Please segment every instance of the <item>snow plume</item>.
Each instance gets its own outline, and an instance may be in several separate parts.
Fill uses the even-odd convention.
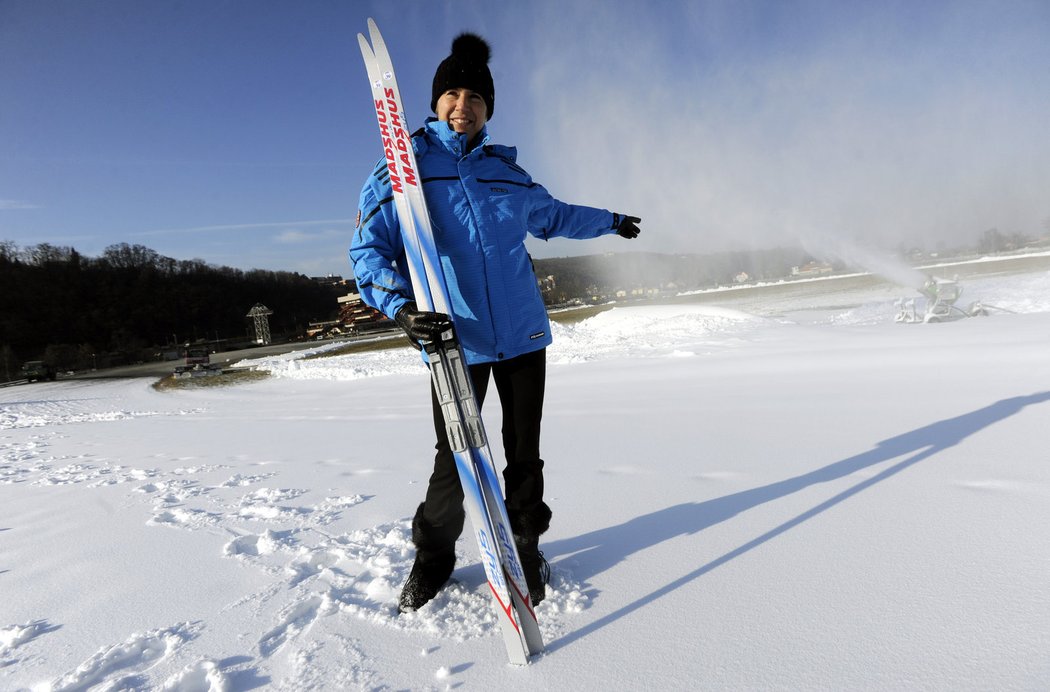
[[[917,290],[922,287],[929,277],[898,259],[878,250],[841,238],[823,234],[807,235],[801,239],[803,246],[810,254],[829,261],[836,260],[843,262],[853,268],[867,271],[897,284]]]
[[[842,228],[876,246],[970,244],[989,227],[1039,234],[1047,212],[1044,192],[1050,184],[1050,141],[1039,133],[1050,109],[1046,90],[1020,84],[1046,84],[1041,36],[1032,27],[1045,25],[1045,18],[1004,18],[1001,12],[972,6],[967,14],[925,5],[909,20],[896,9],[850,9],[849,15],[823,9],[764,6],[762,12],[727,11],[715,4],[687,3],[648,14],[620,3],[578,10],[559,2],[556,17],[543,16],[531,77],[536,140],[522,151],[540,159],[525,166],[559,198],[641,215],[643,234],[629,250],[703,252],[793,245],[801,228]],[[602,250],[625,250],[613,239],[601,242]]]

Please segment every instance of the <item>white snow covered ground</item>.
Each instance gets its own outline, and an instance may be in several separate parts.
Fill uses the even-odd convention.
[[[464,536],[453,583],[416,615],[396,616],[396,596],[412,562],[408,523],[427,482],[432,447],[427,376],[412,349],[304,360],[300,354],[254,362],[276,376],[241,386],[157,392],[149,379],[63,381],[0,389],[0,690],[462,689],[467,690],[814,689],[1031,690],[1050,689],[1050,460],[1045,437],[1050,418],[1050,271],[988,272],[962,280],[964,295],[1010,311],[943,324],[896,324],[893,298],[916,293],[886,284],[857,289],[847,280],[813,282],[804,288],[738,291],[701,303],[617,308],[570,327],[559,324],[550,359],[544,442],[553,525],[543,545],[554,579],[538,612],[548,651],[527,667],[510,667],[494,625],[474,545]],[[490,431],[499,430],[498,407],[485,411]]]

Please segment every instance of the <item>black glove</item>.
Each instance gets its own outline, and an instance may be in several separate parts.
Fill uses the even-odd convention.
[[[641,231],[637,225],[642,220],[638,217],[632,216],[623,216],[617,227],[616,233],[622,237],[628,239],[635,239]]]
[[[433,341],[438,339],[443,332],[451,328],[452,323],[448,315],[432,312],[418,311],[415,302],[408,302],[398,312],[395,317],[396,324],[404,330],[414,344],[420,341]]]

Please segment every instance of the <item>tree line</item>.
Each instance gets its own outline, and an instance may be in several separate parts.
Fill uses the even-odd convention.
[[[338,311],[336,297],[343,291],[292,272],[235,269],[210,265],[201,260],[174,260],[141,245],[118,244],[107,247],[100,257],[86,257],[72,248],[42,244],[22,249],[10,241],[0,242],[0,378],[14,379],[23,361],[43,358],[62,370],[112,366],[155,359],[187,343],[213,342],[248,343],[253,337],[252,322],[246,315],[257,302],[271,309],[270,328],[275,339],[303,333],[310,321],[332,319]]]
[[[100,257],[86,257],[72,248],[43,244],[22,248],[9,241],[0,241],[0,380],[15,379],[23,361],[43,359],[62,370],[82,370],[146,361],[170,354],[186,343],[211,343],[218,349],[249,345],[254,337],[253,324],[246,314],[258,302],[271,309],[270,328],[274,341],[303,336],[309,323],[337,319],[339,297],[349,288],[322,283],[297,273],[217,267],[200,260],[174,260],[141,245],[118,244],[107,247]],[[603,301],[625,292],[631,296],[659,291],[669,294],[737,282],[779,280],[815,258],[797,247],[749,251],[734,251],[703,255],[688,254],[626,253],[535,260],[534,267],[548,304]],[[990,229],[980,237],[978,251],[997,252],[1031,244],[1030,237]],[[914,253],[902,247],[898,253],[902,258]]]

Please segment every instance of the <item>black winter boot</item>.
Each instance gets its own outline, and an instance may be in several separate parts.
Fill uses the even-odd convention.
[[[541,503],[538,507],[528,512],[510,512],[511,525],[533,607],[537,605],[545,599],[546,587],[550,579],[550,567],[539,548],[539,536],[549,528],[552,512],[545,503]]]
[[[527,582],[531,602],[534,607],[544,600],[546,595],[546,587],[550,579],[550,567],[543,554],[538,548],[538,536],[530,539],[515,537],[515,541],[519,554],[523,571]]]
[[[456,526],[435,527],[423,518],[423,504],[420,503],[412,523],[412,539],[417,551],[413,567],[400,595],[398,608],[401,613],[411,612],[420,608],[435,597],[451,576],[455,563],[455,541],[462,529],[462,521]]]
[[[414,612],[433,599],[448,580],[453,570],[455,562],[455,556],[439,556],[432,560],[424,560],[418,552],[412,569],[399,597],[398,611],[402,613]]]

